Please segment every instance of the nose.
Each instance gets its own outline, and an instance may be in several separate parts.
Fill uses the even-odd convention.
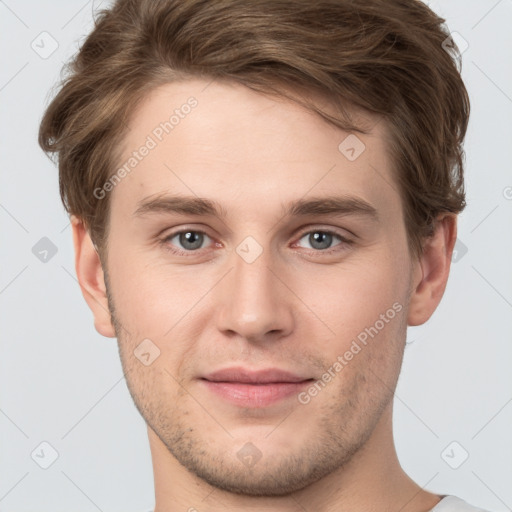
[[[233,268],[222,282],[221,286],[217,291],[218,295],[217,324],[218,328],[226,337],[239,337],[251,343],[262,343],[279,339],[288,335],[294,330],[294,315],[293,294],[285,284],[286,278],[276,261],[272,261],[272,256],[268,250],[264,250],[254,261],[244,258],[234,251],[230,262]]]

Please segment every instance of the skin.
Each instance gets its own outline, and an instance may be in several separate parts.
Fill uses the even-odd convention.
[[[123,162],[171,112],[193,95],[199,103],[110,193],[111,209],[107,252],[102,265],[85,225],[76,216],[72,219],[78,279],[101,335],[118,338],[121,359],[132,398],[147,423],[154,470],[157,512],[192,510],[231,511],[246,509],[272,511],[429,511],[441,498],[421,489],[401,469],[394,446],[392,431],[392,400],[403,357],[407,326],[425,323],[440,303],[446,285],[456,233],[456,215],[440,215],[434,236],[426,242],[422,258],[414,261],[408,251],[401,201],[386,151],[384,123],[369,116],[373,130],[367,135],[356,134],[367,148],[352,162],[337,149],[347,134],[291,101],[269,97],[235,84],[190,80],[158,87],[133,114],[123,150]],[[350,347],[353,340],[397,303],[403,307],[322,390],[305,405],[294,396],[262,408],[239,407],[210,392],[199,378],[214,370],[235,365],[253,369],[275,367],[318,380]],[[357,214],[284,216],[282,207],[290,201],[346,194],[370,203],[378,212],[378,221]],[[162,193],[211,199],[222,205],[227,217],[160,212],[134,215],[141,202]],[[159,355],[148,367],[135,357],[134,350],[146,338],[159,348]],[[253,237],[263,252],[250,264],[235,251],[247,236]],[[205,233],[201,248],[194,250],[175,234],[179,229]],[[310,235],[326,229],[352,241],[350,245],[333,236],[327,249],[314,244]],[[249,442],[261,458],[250,467],[240,461],[237,453]],[[177,256],[172,248],[189,252]]]

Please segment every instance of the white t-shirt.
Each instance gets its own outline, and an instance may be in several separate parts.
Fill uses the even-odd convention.
[[[469,504],[463,500],[459,498],[454,496],[448,495],[443,498],[430,512],[488,512],[480,508],[475,507]]]

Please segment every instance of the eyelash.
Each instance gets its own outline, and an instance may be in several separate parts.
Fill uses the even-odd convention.
[[[339,239],[340,243],[331,248],[322,250],[320,249],[309,249],[308,251],[319,254],[330,254],[352,245],[354,241],[347,238],[334,231],[327,229],[311,229],[301,233],[298,237],[298,241],[306,235],[314,233],[321,233],[330,235]],[[203,249],[190,250],[188,251],[175,248],[170,244],[170,240],[179,235],[185,233],[192,232],[192,233],[205,235],[210,238],[206,232],[200,230],[188,229],[182,229],[165,236],[160,242],[166,250],[176,255],[188,257],[201,252]]]

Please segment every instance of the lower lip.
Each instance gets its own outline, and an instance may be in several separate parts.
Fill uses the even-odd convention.
[[[236,382],[214,382],[203,379],[202,381],[212,392],[237,405],[245,407],[266,407],[279,401],[297,394],[307,386],[311,384],[312,380],[308,380],[299,382],[289,382],[258,384],[252,384]]]

